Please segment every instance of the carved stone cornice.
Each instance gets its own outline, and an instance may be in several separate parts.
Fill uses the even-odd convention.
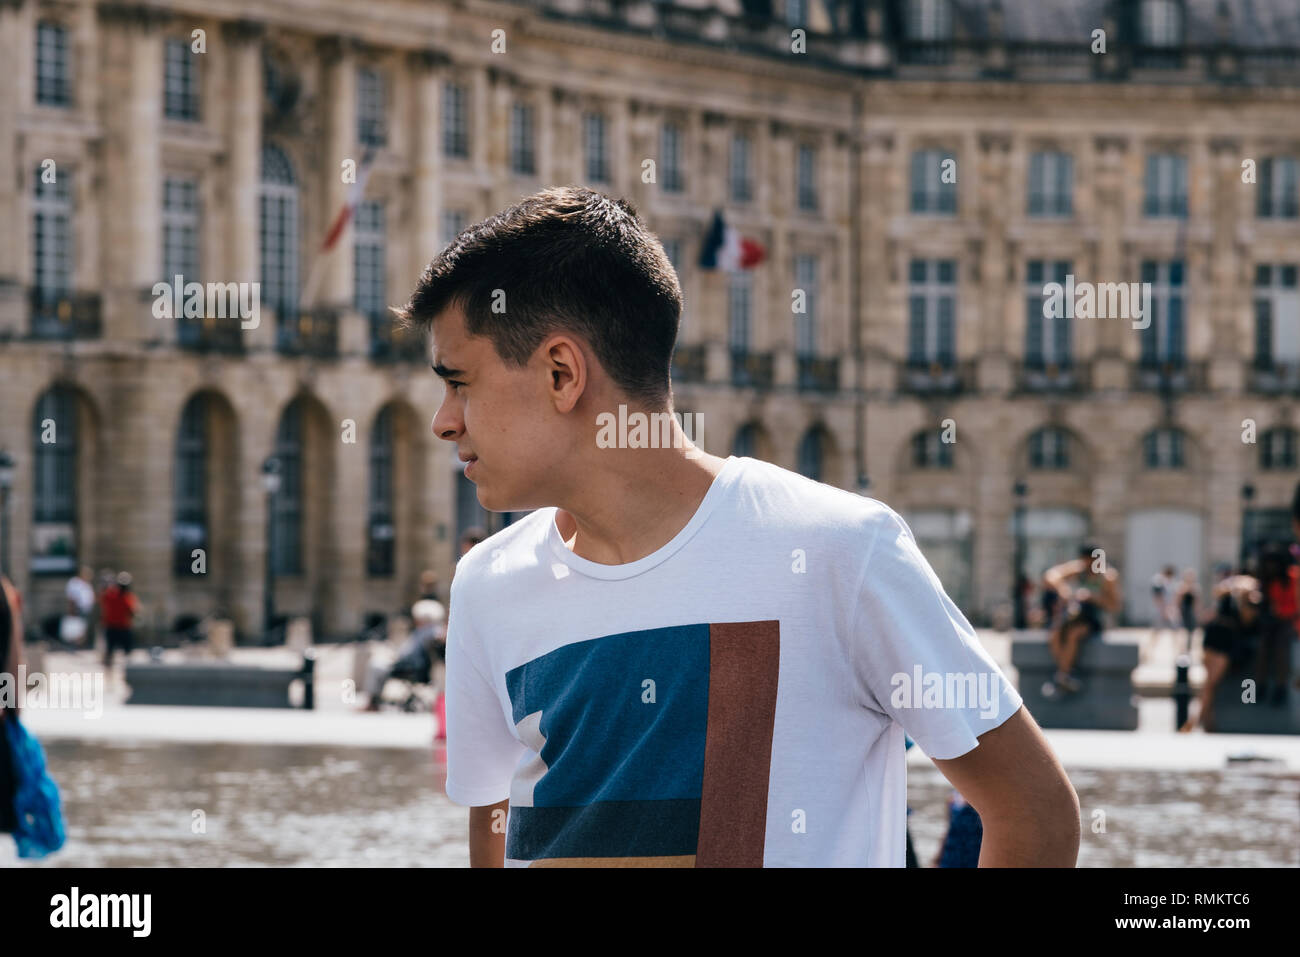
[[[176,17],[171,11],[141,3],[105,3],[96,8],[97,15],[102,23],[150,30],[160,29],[173,21]]]

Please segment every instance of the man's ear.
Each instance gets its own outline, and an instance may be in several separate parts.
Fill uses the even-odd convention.
[[[558,412],[571,412],[586,389],[588,378],[588,366],[587,357],[579,342],[570,335],[556,335],[543,344],[548,389]]]

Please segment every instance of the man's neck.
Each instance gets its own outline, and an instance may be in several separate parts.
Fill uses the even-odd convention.
[[[594,479],[582,489],[584,499],[559,506],[554,520],[566,545],[579,557],[599,564],[616,565],[631,563],[654,553],[673,539],[689,523],[727,460],[695,449],[689,458],[684,448],[601,450],[608,465],[595,473]]]

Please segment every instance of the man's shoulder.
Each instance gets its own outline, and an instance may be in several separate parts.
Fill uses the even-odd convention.
[[[796,524],[841,526],[847,524],[860,532],[865,526],[873,529],[898,517],[897,513],[883,501],[861,494],[821,482],[769,462],[757,459],[746,459],[741,486],[748,489],[764,505],[781,510],[778,516]]]
[[[494,579],[537,563],[538,550],[545,542],[546,524],[554,513],[554,507],[539,508],[488,537],[474,546],[458,560],[450,591],[454,600],[470,591],[477,592],[490,577]]]

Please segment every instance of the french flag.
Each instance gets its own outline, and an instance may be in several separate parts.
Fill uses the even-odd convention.
[[[767,251],[759,242],[743,237],[732,227],[727,224],[720,210],[715,210],[713,220],[702,247],[698,265],[701,269],[712,270],[720,269],[732,273],[751,269],[765,259]]]
[[[344,231],[348,223],[355,214],[356,209],[363,198],[375,156],[374,148],[367,147],[362,159],[354,182],[351,186],[343,206],[329,228],[321,247],[322,254],[331,251]]]

